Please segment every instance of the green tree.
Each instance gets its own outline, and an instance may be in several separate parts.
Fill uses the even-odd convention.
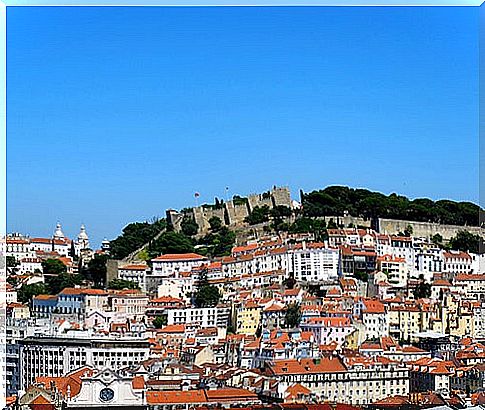
[[[219,231],[222,227],[222,222],[220,218],[216,216],[214,216],[209,219],[210,230],[215,233]]]
[[[255,206],[249,215],[245,218],[245,222],[250,223],[248,224],[253,225],[263,223],[269,221],[269,219],[270,209],[268,205],[264,205],[262,206]]]
[[[425,282],[423,273],[419,277],[420,280],[418,284],[414,290],[414,297],[415,299],[428,298],[431,296],[431,284]]]
[[[139,289],[139,287],[137,283],[129,280],[119,279],[118,278],[111,280],[108,284],[108,289],[116,290],[133,289]]]
[[[110,255],[115,259],[120,259],[124,258],[155,238],[162,231],[167,228],[167,225],[165,219],[154,219],[153,222],[141,222],[132,223],[123,228],[122,234],[110,242]]]
[[[208,256],[217,257],[223,256],[230,255],[231,250],[234,245],[236,237],[236,234],[227,227],[223,226],[215,233],[210,233],[206,235],[199,240],[199,245],[203,245],[207,248],[206,252]]]
[[[67,268],[65,264],[61,261],[57,259],[48,259],[41,262],[41,263],[43,270],[44,275],[59,275],[67,272]]]
[[[107,264],[108,256],[104,254],[96,254],[88,263],[86,272],[85,273],[86,277],[93,281],[96,287],[101,287],[105,285],[107,272]]]
[[[155,328],[159,329],[167,325],[167,316],[165,315],[160,315],[155,318],[152,323]]]
[[[36,283],[32,284],[24,284],[19,290],[17,295],[18,299],[21,303],[27,303],[31,301],[33,297],[42,294],[48,294],[49,292],[47,288],[44,283]]]
[[[289,305],[288,304],[287,310],[285,316],[285,322],[287,327],[290,328],[298,327],[300,323],[301,319],[301,309],[299,304],[297,303],[293,303]]]
[[[196,291],[193,298],[194,305],[197,307],[212,307],[216,306],[219,302],[221,295],[217,287],[209,284],[207,277],[207,269],[202,269],[199,274],[199,276],[196,287]]]
[[[354,276],[355,278],[364,282],[367,282],[368,280],[368,273],[365,271],[356,271],[354,274]]]
[[[443,238],[441,234],[437,233],[431,237],[431,241],[435,244],[441,246],[443,245]]]
[[[464,230],[457,232],[457,234],[449,240],[449,244],[452,249],[467,252],[475,253],[479,253],[479,247],[480,241],[484,241],[479,235],[470,233],[469,231]]]
[[[338,227],[333,218],[330,218],[329,223],[328,221],[327,228],[330,229],[337,229]]]
[[[19,263],[14,256],[6,256],[6,266],[10,268],[14,268],[19,265]]]
[[[49,294],[57,294],[66,288],[71,288],[83,284],[83,279],[81,275],[73,275],[66,272],[63,272],[57,275],[46,277],[46,285]]]
[[[183,234],[187,236],[193,236],[197,234],[199,228],[198,225],[193,217],[188,215],[185,215],[181,223],[181,229]]]
[[[157,256],[161,254],[174,254],[187,253],[194,252],[194,247],[192,241],[182,233],[171,231],[169,232],[164,232],[158,239],[153,241],[151,245],[149,253],[151,257]]]
[[[413,234],[413,228],[412,226],[408,224],[404,231],[404,236],[409,237],[411,237]]]
[[[296,281],[293,274],[291,274],[286,278],[284,279],[283,283],[285,287],[285,288],[289,289],[293,289],[295,287],[296,283]]]
[[[351,215],[367,218],[373,218],[377,217],[449,224],[479,226],[479,213],[480,207],[470,202],[457,202],[446,200],[435,201],[425,198],[418,198],[412,201],[405,197],[393,193],[388,196],[364,189],[355,189],[343,186],[330,186],[322,190],[306,193],[300,192],[304,215],[308,217],[329,216],[340,216],[347,212]]]

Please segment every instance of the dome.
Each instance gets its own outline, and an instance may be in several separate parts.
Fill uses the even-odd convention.
[[[54,233],[54,237],[57,238],[64,238],[64,235],[61,229],[61,224],[58,222],[56,226],[56,229]]]
[[[78,235],[78,240],[88,240],[89,238],[86,232],[85,227],[84,225],[81,225],[80,232]]]

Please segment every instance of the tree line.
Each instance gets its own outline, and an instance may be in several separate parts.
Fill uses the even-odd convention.
[[[441,200],[435,201],[425,198],[411,200],[404,196],[393,193],[388,195],[364,189],[356,189],[343,186],[331,186],[324,189],[306,193],[300,192],[304,215],[308,217],[342,216],[346,213],[355,217],[372,218],[384,218],[467,226],[478,226],[480,206],[469,202],[458,202],[450,200]]]

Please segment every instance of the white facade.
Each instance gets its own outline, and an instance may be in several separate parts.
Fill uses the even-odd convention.
[[[193,268],[208,262],[207,257],[192,253],[187,254],[172,254],[162,255],[151,260],[152,264],[152,275],[166,277],[175,275],[181,272],[190,272]]]
[[[139,288],[143,291],[146,291],[146,274],[148,269],[148,265],[139,264],[137,265],[128,265],[118,268],[118,278],[123,280],[127,280],[138,284]]]
[[[443,272],[444,262],[443,252],[438,248],[425,248],[421,249],[417,249],[415,256],[416,263],[415,264],[415,275],[418,276],[423,274],[426,281],[431,281],[434,273],[438,273]]]
[[[142,408],[146,404],[144,388],[138,389],[134,389],[132,376],[121,376],[118,372],[113,372],[111,368],[104,368],[93,375],[82,379],[81,389],[77,395],[68,399],[66,404],[68,409],[72,407],[79,408],[90,408],[97,409],[109,406],[118,406],[138,408]]]
[[[194,290],[194,279],[192,275],[185,275],[174,278],[171,277],[167,278],[162,278],[157,290],[158,297],[170,296],[184,300],[189,301]]]
[[[24,258],[19,261],[20,263],[16,268],[17,273],[23,275],[23,274],[32,273],[38,271],[42,272],[43,268],[42,267],[41,259],[34,257],[30,258]]]
[[[295,280],[303,282],[318,282],[334,280],[338,277],[339,257],[339,253],[337,249],[327,248],[304,248],[296,250],[291,250],[288,255],[289,262],[288,264],[290,272],[293,272],[294,278]]]
[[[321,317],[317,318],[311,318],[306,322],[301,324],[300,326],[303,331],[311,332],[317,345],[328,345],[335,342],[340,346],[344,344],[347,336],[354,332],[355,328],[352,326],[349,318],[335,317]]]
[[[178,324],[190,324],[197,325],[203,328],[208,327],[220,326],[223,327],[227,326],[230,313],[230,308],[222,307],[209,307],[205,308],[191,308],[169,309],[166,310],[167,318],[167,325]]]
[[[24,389],[29,385],[33,383],[36,377],[60,377],[83,366],[90,366],[96,368],[105,368],[118,369],[138,363],[149,358],[149,344],[146,340],[130,338],[83,339],[65,338],[27,338],[20,341],[21,349],[21,388]]]
[[[29,240],[25,238],[19,237],[7,237],[5,240],[5,256],[11,256],[15,257],[18,262],[22,259],[35,257],[35,252],[33,249]]]
[[[443,271],[453,273],[472,273],[472,257],[468,253],[460,251],[451,250],[444,253],[444,262]]]

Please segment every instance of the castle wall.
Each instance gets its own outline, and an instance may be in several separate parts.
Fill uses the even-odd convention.
[[[249,214],[250,210],[254,209],[257,205],[260,207],[266,205],[270,208],[280,205],[283,205],[291,208],[291,197],[289,188],[285,187],[273,187],[263,198],[263,194],[253,194],[249,195],[247,204],[236,205],[232,199],[224,204],[224,208],[218,209],[200,207],[191,208],[190,212],[199,227],[199,235],[206,234],[210,228],[209,219],[214,216],[219,217],[225,226],[225,220],[224,213],[227,212],[230,226],[240,226],[245,224],[244,220]],[[167,221],[173,225],[175,231],[180,231],[183,218],[183,214],[173,210],[166,211]]]
[[[420,237],[424,237],[428,238],[438,233],[442,236],[444,240],[448,240],[456,235],[459,231],[466,230],[474,234],[479,234],[484,236],[484,230],[477,227],[471,227],[452,225],[448,225],[433,223],[379,218],[379,232],[392,235],[396,235],[400,232],[403,232],[410,225],[413,230],[413,236]],[[328,223],[331,218],[337,225],[347,227],[352,223],[355,227],[359,226],[369,228],[371,228],[371,220],[366,220],[360,217],[346,216],[328,216],[317,218],[319,219],[323,219]]]
[[[396,234],[405,230],[409,224],[413,229],[413,236],[422,237],[429,237],[438,233],[442,236],[444,240],[448,240],[456,235],[459,231],[466,230],[474,234],[484,235],[484,230],[477,227],[472,227],[452,225],[441,225],[436,223],[420,222],[400,220],[384,219],[379,219],[380,228],[380,232],[392,234]]]
[[[292,203],[291,199],[290,190],[286,187],[276,187],[271,190],[272,199],[273,199],[274,206],[281,206],[279,205],[290,207],[291,209]]]

